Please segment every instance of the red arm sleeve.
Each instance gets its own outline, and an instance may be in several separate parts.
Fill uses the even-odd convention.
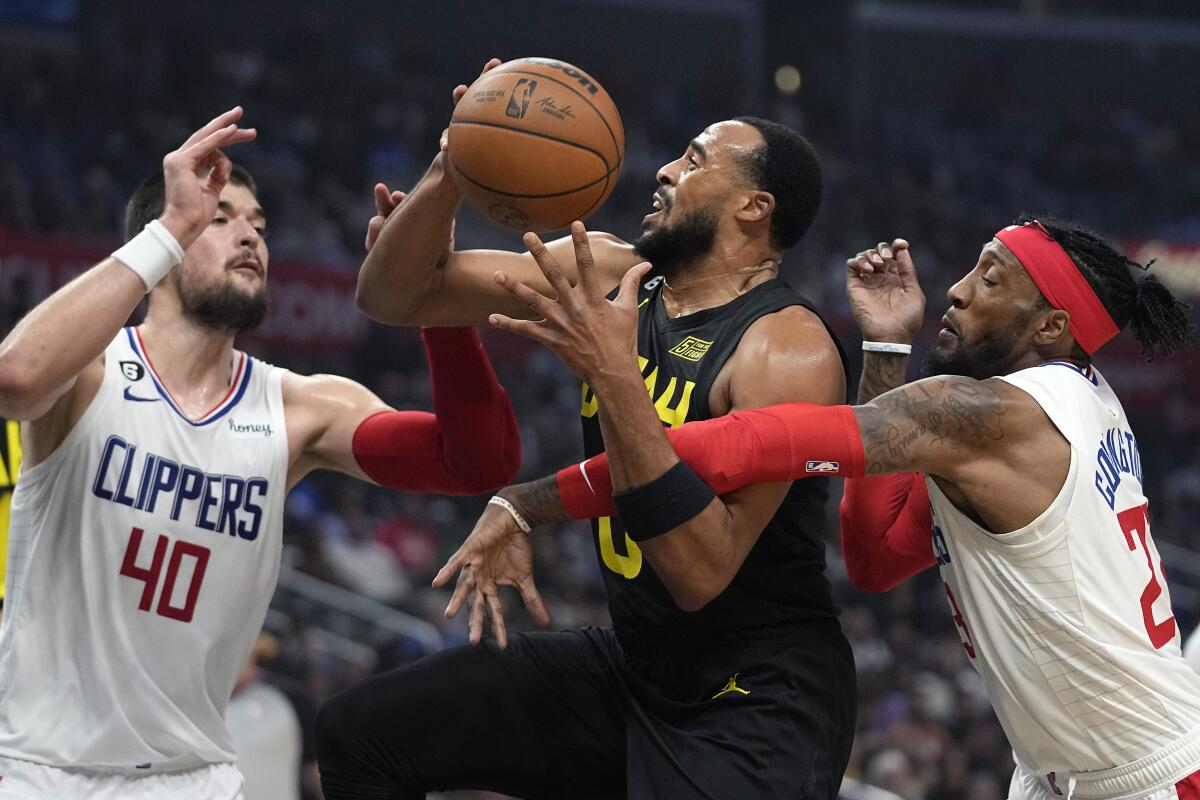
[[[869,478],[847,479],[841,506],[841,532],[843,556],[849,577],[856,587],[864,591],[881,592],[886,591],[936,563],[932,546],[932,521],[928,493],[922,474],[904,473]]]
[[[866,466],[858,423],[851,407],[793,403],[740,411],[715,419],[689,423],[666,432],[676,452],[719,496],[750,484],[776,482],[820,475],[862,476]],[[581,519],[613,515],[612,488],[607,456],[603,454],[558,472],[558,486],[564,509],[573,517]]]
[[[475,329],[430,328],[422,331],[432,380],[434,412],[384,411],[367,418],[358,426],[353,437],[353,453],[362,470],[378,484],[405,491],[466,495],[487,492],[511,482],[520,466],[521,450],[519,433],[511,402],[496,377]]]

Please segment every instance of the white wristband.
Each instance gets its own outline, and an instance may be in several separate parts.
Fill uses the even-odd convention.
[[[864,340],[862,343],[862,350],[866,352],[874,352],[910,355],[913,347],[909,344],[900,344],[896,343],[868,341]]]
[[[521,530],[528,535],[532,531],[529,524],[511,502],[497,495],[490,498],[488,503],[502,507],[507,510]]]
[[[171,270],[183,260],[184,250],[172,234],[157,220],[152,220],[141,232],[112,254],[112,257],[124,264],[139,276],[146,287],[147,293],[155,287]]]

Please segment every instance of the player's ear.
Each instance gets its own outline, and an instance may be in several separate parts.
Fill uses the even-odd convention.
[[[748,222],[755,222],[769,218],[775,207],[775,199],[771,193],[760,190],[754,190],[746,194],[736,216],[740,220]]]
[[[1039,348],[1055,346],[1069,336],[1069,325],[1070,317],[1067,312],[1057,309],[1050,309],[1039,313],[1034,336],[1034,345]]]

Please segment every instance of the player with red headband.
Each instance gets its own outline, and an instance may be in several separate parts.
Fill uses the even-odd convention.
[[[1200,679],[1184,662],[1158,553],[1151,538],[1136,441],[1117,397],[1092,363],[1092,355],[1121,330],[1130,327],[1148,356],[1169,354],[1189,345],[1192,330],[1183,306],[1154,277],[1134,278],[1134,264],[1097,235],[1071,223],[1023,217],[984,246],[976,266],[947,292],[951,303],[922,380],[904,386],[905,362],[925,307],[905,241],[883,244],[848,261],[851,300],[867,349],[858,407],[793,404],[746,411],[664,432],[632,359],[634,305],[628,292],[610,300],[557,280],[555,301],[521,285],[513,289],[547,316],[540,324],[495,317],[493,323],[545,343],[592,386],[605,412],[622,420],[620,435],[606,442],[609,452],[545,479],[501,491],[515,512],[491,508],[447,567],[472,566],[474,574],[501,585],[529,579],[507,573],[496,556],[520,525],[620,513],[627,528],[670,539],[683,522],[712,508],[718,495],[744,484],[834,473],[850,478],[842,508],[844,554],[851,577],[862,588],[879,592],[930,566],[940,565],[951,612],[969,659],[982,676],[1017,759],[1010,800],[1200,798]],[[677,553],[687,563],[728,562],[734,570],[749,548],[738,538],[714,539],[699,548],[694,538]]]

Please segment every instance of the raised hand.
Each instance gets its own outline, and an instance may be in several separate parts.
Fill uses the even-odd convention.
[[[166,155],[163,160],[165,187],[164,210],[160,220],[185,250],[209,225],[216,213],[220,195],[230,176],[233,164],[220,148],[253,140],[256,136],[255,128],[240,128],[237,123],[243,115],[242,106],[237,106],[215,118],[194,133],[176,150]]]
[[[614,300],[608,300],[598,284],[586,229],[580,221],[571,224],[571,235],[579,278],[578,285],[572,286],[556,261],[536,234],[526,233],[523,240],[557,296],[548,297],[503,272],[495,273],[497,282],[527,305],[540,321],[517,320],[496,313],[489,317],[489,322],[498,328],[530,338],[548,347],[577,375],[595,386],[604,378],[637,370],[637,292],[639,283],[651,266],[647,261],[632,267],[622,279],[618,294]]]
[[[529,536],[520,529],[509,511],[490,503],[462,546],[452,555],[433,580],[433,587],[443,587],[457,571],[458,579],[445,613],[451,619],[468,603],[468,630],[470,644],[477,644],[482,640],[485,616],[490,617],[492,629],[501,648],[507,646],[507,633],[498,592],[498,586],[511,586],[518,589],[528,611],[541,626],[549,625],[549,617],[533,579],[533,554]]]
[[[910,343],[920,328],[924,318],[925,298],[917,279],[916,272],[909,250],[909,243],[903,239],[896,239],[890,244],[881,241],[875,248],[860,252],[846,262],[847,272],[847,291],[853,314],[865,340],[901,343]]]
[[[468,90],[469,86],[465,84],[458,84],[452,91],[452,105],[456,106]],[[499,58],[493,57],[486,62],[481,71],[480,76],[503,63]],[[444,129],[440,138],[440,151],[446,151],[448,140],[448,129]]]

